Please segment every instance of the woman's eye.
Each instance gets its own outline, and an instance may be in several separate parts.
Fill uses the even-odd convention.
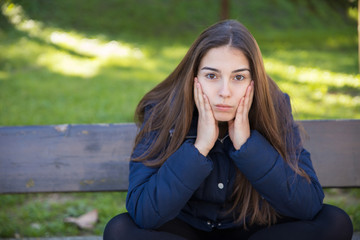
[[[240,81],[244,79],[245,77],[241,75],[236,75],[235,78],[235,80]]]
[[[208,74],[205,76],[209,79],[215,79],[216,77],[216,75],[214,74]]]

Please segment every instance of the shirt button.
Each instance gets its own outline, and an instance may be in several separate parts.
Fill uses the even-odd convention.
[[[223,224],[220,223],[218,223],[217,226],[219,227]]]
[[[207,221],[207,225],[211,225],[211,221]]]
[[[218,187],[219,189],[223,189],[224,188],[224,184],[222,183],[218,183]]]

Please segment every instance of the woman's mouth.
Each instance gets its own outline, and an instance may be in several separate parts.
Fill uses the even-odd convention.
[[[216,106],[215,104],[215,109],[219,111],[230,111],[234,108],[232,107],[234,106],[222,104],[217,104]]]

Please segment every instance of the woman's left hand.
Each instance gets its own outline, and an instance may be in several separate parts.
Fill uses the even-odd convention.
[[[250,127],[248,115],[253,100],[254,90],[254,81],[251,81],[246,90],[245,94],[246,95],[241,98],[235,115],[235,119],[228,122],[229,134],[230,137],[236,150],[239,150],[241,147],[247,140],[250,136]]]

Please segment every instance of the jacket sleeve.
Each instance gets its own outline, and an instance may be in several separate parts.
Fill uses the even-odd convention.
[[[201,155],[191,141],[185,141],[179,149],[171,156],[166,160],[164,164],[157,168],[145,166],[142,162],[130,161],[129,187],[126,202],[126,206],[129,213],[137,225],[142,228],[156,228],[177,216],[196,190],[210,173],[212,169],[212,161]],[[139,156],[148,146],[143,142],[149,142],[144,140],[134,148],[133,156]]]
[[[322,188],[319,182],[311,162],[310,153],[301,146],[297,151],[299,162],[299,167],[307,173],[310,178],[310,182],[305,178],[297,174],[285,161],[272,145],[256,130],[252,130],[249,139],[237,152],[230,141],[229,146],[229,156],[240,170],[264,199],[268,201],[277,212],[282,215],[299,219],[312,219],[322,207],[324,195]],[[292,125],[294,132],[294,136],[298,142],[301,141],[297,125],[292,120]]]

